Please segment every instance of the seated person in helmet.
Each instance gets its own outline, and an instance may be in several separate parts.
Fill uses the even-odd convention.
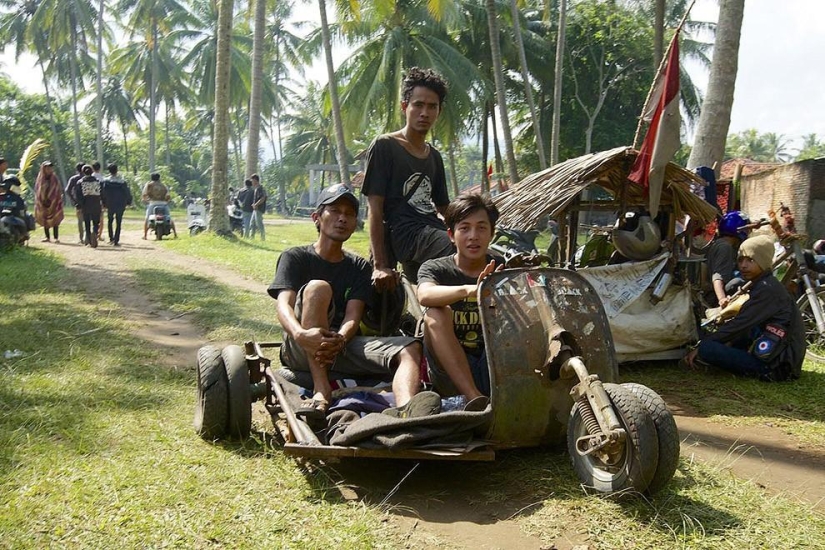
[[[325,189],[320,195],[312,217],[318,232],[318,239],[310,245],[294,247],[283,252],[278,260],[275,277],[267,292],[277,300],[277,315],[284,332],[284,341],[281,351],[281,363],[293,371],[302,371],[311,375],[313,396],[309,406],[320,412],[326,412],[332,395],[331,378],[383,378],[393,375],[393,391],[398,407],[409,405],[421,386],[419,369],[422,346],[412,337],[388,337],[368,338],[359,335],[359,326],[366,304],[372,293],[372,269],[366,260],[341,248],[356,229],[359,201],[345,185],[337,184]]]
[[[464,395],[468,403],[465,410],[483,411],[489,402],[490,378],[477,299],[478,286],[483,279],[495,270],[500,261],[488,254],[488,248],[500,213],[487,195],[470,194],[460,196],[449,203],[445,211],[445,221],[449,238],[457,248],[455,253],[445,257],[424,261],[418,273],[418,300],[426,308],[424,332],[424,350],[430,379],[436,391],[445,396]]]
[[[748,237],[748,230],[740,230],[739,228],[750,223],[748,216],[740,211],[731,211],[724,215],[719,222],[716,235],[708,248],[706,255],[708,271],[710,278],[711,289],[705,293],[705,298],[712,307],[724,307],[729,303],[729,298],[742,285],[743,280],[736,275],[737,259],[737,251],[740,245]]]
[[[771,270],[774,248],[773,239],[763,235],[749,238],[742,243],[738,251],[738,264],[743,277],[752,283],[748,299],[734,318],[700,340],[698,346],[683,358],[687,365],[693,368],[697,360],[742,376],[756,377],[764,381],[778,381],[799,378],[807,345],[802,317],[794,299],[774,276]]]

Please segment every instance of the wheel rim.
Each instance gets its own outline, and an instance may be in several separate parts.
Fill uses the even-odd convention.
[[[584,462],[589,470],[598,478],[605,481],[612,479],[626,470],[631,459],[631,450],[624,440],[606,446],[598,451],[580,457]],[[576,439],[589,435],[584,423],[579,423],[576,428],[575,433]],[[619,418],[623,428],[627,430],[623,420]]]
[[[808,354],[817,359],[825,361],[825,338],[819,332],[816,325],[816,321],[809,301],[807,295],[803,295],[797,302],[802,318],[808,344]],[[821,310],[825,313],[825,289],[818,289],[816,296],[820,305]]]

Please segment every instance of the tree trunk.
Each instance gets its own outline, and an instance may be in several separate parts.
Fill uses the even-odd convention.
[[[72,32],[71,42],[73,55],[70,56],[70,66],[71,78],[72,100],[73,123],[74,137],[74,149],[76,158],[82,158],[80,135],[79,117],[77,109],[77,97],[78,93],[77,88],[78,71],[77,62],[77,40],[76,35]]]
[[[565,43],[566,24],[567,0],[560,0],[559,11],[559,24],[556,48],[554,86],[553,103],[553,113],[551,137],[550,166],[553,166],[559,162],[559,144],[560,120],[563,70]]]
[[[489,125],[488,120],[492,118],[489,106],[489,102],[485,101],[484,106],[482,133],[482,163],[481,192],[489,192],[491,186],[488,171],[489,130]]]
[[[255,0],[254,30],[253,35],[252,70],[248,131],[246,153],[245,178],[258,172],[258,159],[261,119],[263,76],[263,57],[266,15],[266,0]]]
[[[654,72],[658,71],[662,59],[664,54],[664,29],[665,7],[665,0],[655,0],[654,31]]]
[[[164,102],[165,108],[165,126],[164,130],[165,132],[164,138],[165,152],[165,162],[167,166],[171,166],[171,152],[169,132],[170,114],[169,103],[168,99]]]
[[[723,160],[734,95],[735,82],[738,68],[738,55],[744,7],[744,0],[720,0],[720,9],[707,93],[702,105],[694,143],[688,162],[688,168],[692,170],[699,166],[712,166],[714,162]]]
[[[49,112],[49,122],[53,143],[51,144],[55,157],[58,169],[58,173],[63,183],[67,181],[62,154],[61,140],[59,136],[54,118],[54,113],[48,85],[48,80],[43,62],[43,57],[38,49],[38,62],[40,66],[43,80],[44,91]],[[74,169],[74,162],[71,169]]]
[[[494,158],[495,172],[500,175],[504,175],[504,162],[501,154],[501,150],[499,142],[496,122],[495,117],[491,117],[491,125],[493,141]],[[491,102],[489,105],[489,112],[494,113],[494,107]]]
[[[153,19],[151,29],[151,33],[150,68],[150,88],[149,97],[150,101],[149,112],[149,140],[148,161],[150,173],[155,171],[156,124],[156,112],[157,108],[156,101],[156,93],[158,73],[157,63],[158,35],[158,26],[157,21]]]
[[[455,140],[453,140],[453,144],[448,149],[448,155],[450,167],[450,175],[452,183],[453,198],[457,197],[459,194],[455,154]]]
[[[336,137],[336,146],[341,182],[348,186],[350,185],[348,169],[348,161],[342,121],[340,111],[340,104],[335,77],[332,57],[331,42],[325,5],[325,0],[318,0],[321,20],[321,26],[327,73],[329,82],[328,84],[332,108],[333,120]]]
[[[210,230],[218,234],[226,235],[230,234],[228,215],[226,209],[228,188],[227,177],[229,129],[229,88],[230,66],[230,40],[233,6],[233,0],[220,0],[218,5],[215,98],[213,156],[211,203],[209,226]]]
[[[485,0],[487,16],[494,76],[499,115],[501,120],[502,130],[505,143],[505,149],[509,166],[510,185],[516,184],[519,180],[513,146],[506,102],[507,101],[504,86],[503,66],[499,41],[500,36],[494,0]]]
[[[520,22],[520,13],[517,4],[517,0],[510,0],[513,23],[514,36],[519,55],[521,73],[525,90],[525,95],[529,107],[531,119],[535,135],[536,148],[539,160],[540,168],[543,170],[547,168],[547,163],[545,153],[545,147],[541,130],[540,123],[533,97],[533,92],[527,69],[527,63],[521,31]]]
[[[103,106],[102,89],[103,67],[103,27],[104,23],[103,14],[105,6],[105,0],[100,0],[97,22],[97,55],[96,96],[96,107],[97,113],[96,120],[97,124],[96,129],[96,150],[97,160],[102,166],[104,162],[103,143],[102,118]]]

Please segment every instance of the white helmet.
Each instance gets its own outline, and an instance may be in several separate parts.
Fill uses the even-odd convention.
[[[612,241],[617,251],[623,256],[631,260],[646,260],[651,258],[661,249],[661,233],[657,224],[652,221],[649,215],[639,215],[631,212],[625,215],[625,224],[621,224],[621,220],[617,220],[612,233]]]

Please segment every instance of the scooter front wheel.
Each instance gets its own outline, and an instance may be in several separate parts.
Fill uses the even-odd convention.
[[[590,435],[584,419],[589,411],[583,411],[581,407],[590,407],[589,403],[575,403],[569,417],[567,438],[568,448],[574,468],[583,485],[604,493],[610,493],[629,490],[644,492],[653,478],[657,467],[659,448],[656,428],[643,403],[627,389],[615,384],[606,383],[604,387],[622,427],[626,433],[624,440],[610,443],[604,447],[588,454],[581,454],[577,447],[577,441],[581,438]]]

